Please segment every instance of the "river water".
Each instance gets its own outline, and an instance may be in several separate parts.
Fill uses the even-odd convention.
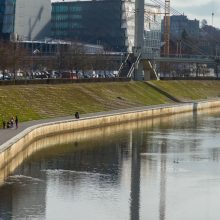
[[[167,118],[153,119],[86,131],[65,134],[48,137],[37,141],[28,147],[37,149],[35,153],[22,152],[25,156],[22,163],[18,163],[17,167],[14,171],[4,182],[0,188],[0,219],[36,219],[59,220],[157,220],[215,220],[220,219],[220,211],[219,207],[220,191],[220,114],[215,113],[198,115],[194,114],[181,115]]]

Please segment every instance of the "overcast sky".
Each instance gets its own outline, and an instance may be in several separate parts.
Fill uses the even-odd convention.
[[[212,11],[214,14],[214,18],[213,23],[216,27],[220,28],[220,0],[171,0],[171,7],[177,10],[178,12],[183,13],[189,17],[191,19],[195,19],[195,18],[201,21],[202,19],[206,19],[207,20],[209,25],[213,24],[212,23]],[[63,1],[61,0],[51,0],[52,2],[57,1]],[[151,0],[144,0],[147,2],[151,2]],[[166,0],[159,0],[163,2]],[[70,0],[63,0],[66,1],[72,1]]]
[[[206,19],[211,26],[212,22],[212,12],[214,12],[214,26],[220,28],[220,0],[171,0],[171,6],[180,12],[185,14],[186,15],[191,19],[195,19],[195,18],[199,20]]]

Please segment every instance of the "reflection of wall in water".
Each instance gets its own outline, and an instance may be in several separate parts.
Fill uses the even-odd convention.
[[[113,165],[119,164],[119,156],[117,146],[113,146],[108,143],[104,146],[99,145],[99,141],[95,142],[86,142],[72,143],[74,144],[60,146],[60,150],[56,150],[57,155],[53,154],[49,154],[41,152],[37,153],[31,157],[25,162],[22,165],[18,171],[21,172],[29,169],[30,170],[40,169],[43,170],[55,170],[53,169],[62,170],[70,170],[79,171],[94,172],[109,174],[114,174],[117,176],[118,167],[112,167],[112,163]],[[62,151],[63,148],[66,148],[67,150]],[[95,172],[93,169],[94,166],[96,168]],[[100,151],[103,153],[98,153],[100,148]]]
[[[22,174],[28,176],[39,177],[44,180],[47,177],[43,176],[46,172],[41,172],[42,169],[63,169],[70,168],[79,171],[93,171],[87,166],[97,167],[96,172],[111,174],[113,173],[117,183],[119,180],[117,179],[120,175],[118,172],[120,168],[122,159],[121,156],[127,157],[127,151],[130,139],[132,142],[131,147],[135,146],[132,140],[129,136],[122,140],[123,132],[141,129],[141,136],[136,137],[140,143],[137,144],[141,146],[141,153],[145,150],[148,152],[152,149],[159,150],[163,153],[169,152],[169,144],[172,140],[163,129],[164,124],[167,126],[171,124],[175,126],[175,131],[179,129],[187,129],[188,124],[181,125],[180,120],[175,120],[183,116],[176,116],[178,117],[173,117],[153,119],[115,126],[87,131],[58,135],[39,140],[33,143],[21,153],[16,163],[16,158],[14,158],[15,165],[13,167],[19,166],[13,174]],[[31,204],[37,205],[41,201],[45,202],[44,194],[46,193],[46,187],[43,182],[36,186],[36,191],[42,191],[38,196],[34,192],[30,192],[29,187],[26,187],[26,192],[20,185],[11,199],[9,189],[7,195],[6,204],[0,203],[0,208],[3,207],[9,210],[11,209],[15,214],[19,214],[19,210],[26,206],[27,208]],[[131,181],[136,180],[131,186],[131,191],[136,192],[137,193],[132,193],[133,202],[131,206],[131,215],[135,216],[133,213],[137,212],[139,205],[138,192],[140,192],[138,181],[140,181],[140,168],[138,164],[138,160],[134,160],[131,177]],[[166,136],[166,151],[160,141],[157,147],[152,141],[154,136],[157,135],[157,130],[163,140]],[[120,144],[116,146],[115,141],[111,138],[115,135],[120,140]],[[54,157],[61,152],[63,150],[63,156],[60,156],[58,162]],[[106,147],[103,152],[103,147],[101,144],[103,140],[107,140]],[[21,197],[24,202],[15,207],[17,202]],[[28,205],[27,195],[32,196],[34,200],[30,201]],[[132,159],[137,159],[141,155],[132,153],[132,156],[137,156]],[[103,153],[95,152],[94,148],[100,149]],[[103,161],[104,166],[100,166],[97,162]],[[153,128],[153,133],[147,131]],[[161,196],[164,191],[162,186],[161,191]],[[189,117],[189,122],[192,121],[192,117]],[[61,144],[61,148],[56,145]],[[33,211],[38,212],[38,208]],[[32,157],[32,153],[36,153]],[[134,194],[137,198],[133,198]],[[113,163],[117,166],[112,166]],[[35,201],[34,197],[38,198]],[[13,189],[11,185],[11,192]],[[163,198],[161,202],[165,201]],[[166,215],[162,214],[161,217]],[[153,168],[153,163],[151,160],[152,165]],[[0,188],[0,191],[4,188]],[[23,161],[24,163],[20,165]]]
[[[141,149],[143,142],[142,131],[141,133],[136,130],[136,131],[133,132],[132,145],[131,154],[132,152],[131,165],[131,181],[130,200],[130,220],[139,220],[140,212],[140,180],[141,158],[140,160]]]
[[[30,178],[22,177],[13,177],[15,178],[10,178],[4,186],[0,187],[0,193],[1,197],[0,202],[0,218],[5,220],[10,219],[17,219],[26,219],[26,216],[30,216],[34,217],[35,216],[44,218],[45,214],[45,210],[46,202],[45,200],[46,196],[46,185],[44,181],[37,181],[37,182]],[[19,180],[21,178],[25,179],[25,184],[22,184]]]
[[[64,144],[81,142],[83,140],[90,140],[96,139],[101,141],[106,135],[110,140],[112,135],[116,135],[116,136],[133,128],[136,128],[137,124],[137,120],[136,122],[123,123],[115,126],[111,126],[78,132],[62,134],[52,136],[40,139],[28,145],[22,145],[20,149],[16,148],[15,150],[10,148],[1,153],[0,154],[0,185],[9,174],[10,174],[25,160],[33,154],[43,149],[49,149],[47,153],[51,155],[53,154],[53,151],[49,150],[52,146],[60,145]],[[170,124],[174,123],[179,116],[175,115],[175,116],[155,118],[151,119],[143,120],[138,121],[138,126],[146,127],[150,128],[153,126],[157,126],[169,123]],[[185,118],[182,116],[188,116],[192,114],[181,114],[181,118]]]
[[[13,201],[12,203],[13,195],[12,186],[10,185],[6,185],[2,187],[0,187],[0,197],[1,195],[0,202],[0,219],[7,220],[11,219],[12,205]]]

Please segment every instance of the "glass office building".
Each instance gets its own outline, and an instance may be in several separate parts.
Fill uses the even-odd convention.
[[[15,12],[15,0],[0,0],[0,25],[1,35],[5,37],[11,36],[9,34],[14,32],[14,28]]]
[[[121,27],[121,0],[104,0],[100,1],[88,1],[56,2],[52,4],[52,37],[58,39],[78,41],[85,43],[98,44],[103,45],[110,50],[125,50],[124,37],[124,31]]]
[[[16,40],[16,39],[23,40],[33,40],[42,39],[50,35],[50,30],[49,25],[50,27],[51,13],[51,4],[50,0],[0,0],[0,33],[1,37],[8,39],[10,38]]]
[[[150,58],[160,57],[161,39],[161,18],[160,13],[161,15],[161,10],[159,6],[152,5],[148,4],[146,4],[146,8],[147,16],[145,16],[145,22],[144,41],[144,50],[145,54]]]
[[[170,27],[171,37],[178,40],[182,38],[183,36],[183,32],[187,32],[186,33],[190,38],[194,39],[198,39],[199,37],[199,21],[195,19],[196,20],[191,20],[186,17],[188,16],[182,15],[174,15],[170,17]],[[162,22],[162,30],[164,30],[164,22]]]
[[[52,38],[65,40],[78,41],[85,43],[98,44],[103,45],[107,50],[118,51],[131,52],[134,45],[134,36],[135,14],[134,15],[135,7],[135,0],[100,0],[98,1],[60,1],[52,3]],[[148,4],[145,4],[146,10],[152,12],[148,17],[153,17],[153,21],[145,18],[145,43],[146,51],[158,51],[160,48],[160,38],[161,40],[160,31],[161,27],[160,16],[155,13],[160,11],[159,7]],[[150,44],[151,49],[147,50]],[[153,47],[158,47],[154,50],[152,50]],[[154,40],[149,38],[154,37]],[[151,33],[152,30],[155,34]]]

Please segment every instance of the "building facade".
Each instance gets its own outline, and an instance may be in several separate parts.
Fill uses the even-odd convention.
[[[125,50],[124,39],[124,32],[121,28],[121,0],[103,0],[101,1],[86,1],[56,2],[52,4],[52,38],[66,40],[79,41],[85,43],[97,44],[104,45],[107,49],[112,50]]]
[[[161,9],[159,6],[150,4],[145,2],[144,30],[144,53],[150,58],[152,58],[160,55],[161,37],[161,17],[160,15]],[[135,1],[133,0],[122,1],[122,27],[125,31],[125,43],[128,52],[132,52],[134,44],[135,32]]]
[[[51,9],[51,0],[0,0],[0,34],[2,38],[17,40],[17,39],[22,40],[35,40],[42,39],[49,36],[50,34]]]
[[[52,38],[66,40],[79,41],[84,43],[97,44],[103,45],[108,50],[123,52],[132,52],[134,44],[135,18],[135,0],[101,0],[99,1],[58,1],[52,4]],[[161,28],[161,20],[159,15],[160,7],[152,5],[145,3],[145,11],[149,12],[145,18],[145,52],[150,54],[151,53],[160,50]]]
[[[187,36],[183,36],[186,35],[191,38],[194,39],[198,39],[199,37],[199,21],[195,19],[196,20],[191,20],[186,17],[188,16],[182,15],[174,15],[170,17],[170,28],[171,38],[175,38],[175,39],[179,40]],[[162,31],[164,28],[164,22],[162,22]]]
[[[73,49],[77,47],[82,49],[85,54],[97,54],[104,53],[104,49],[101,45],[97,45],[87,44],[77,43],[75,44],[71,42],[65,41],[45,40],[47,41],[16,41],[15,43],[21,47],[26,49],[29,53],[33,55],[37,55],[39,54],[43,56],[52,56],[57,55],[60,51],[61,50],[66,50]]]

